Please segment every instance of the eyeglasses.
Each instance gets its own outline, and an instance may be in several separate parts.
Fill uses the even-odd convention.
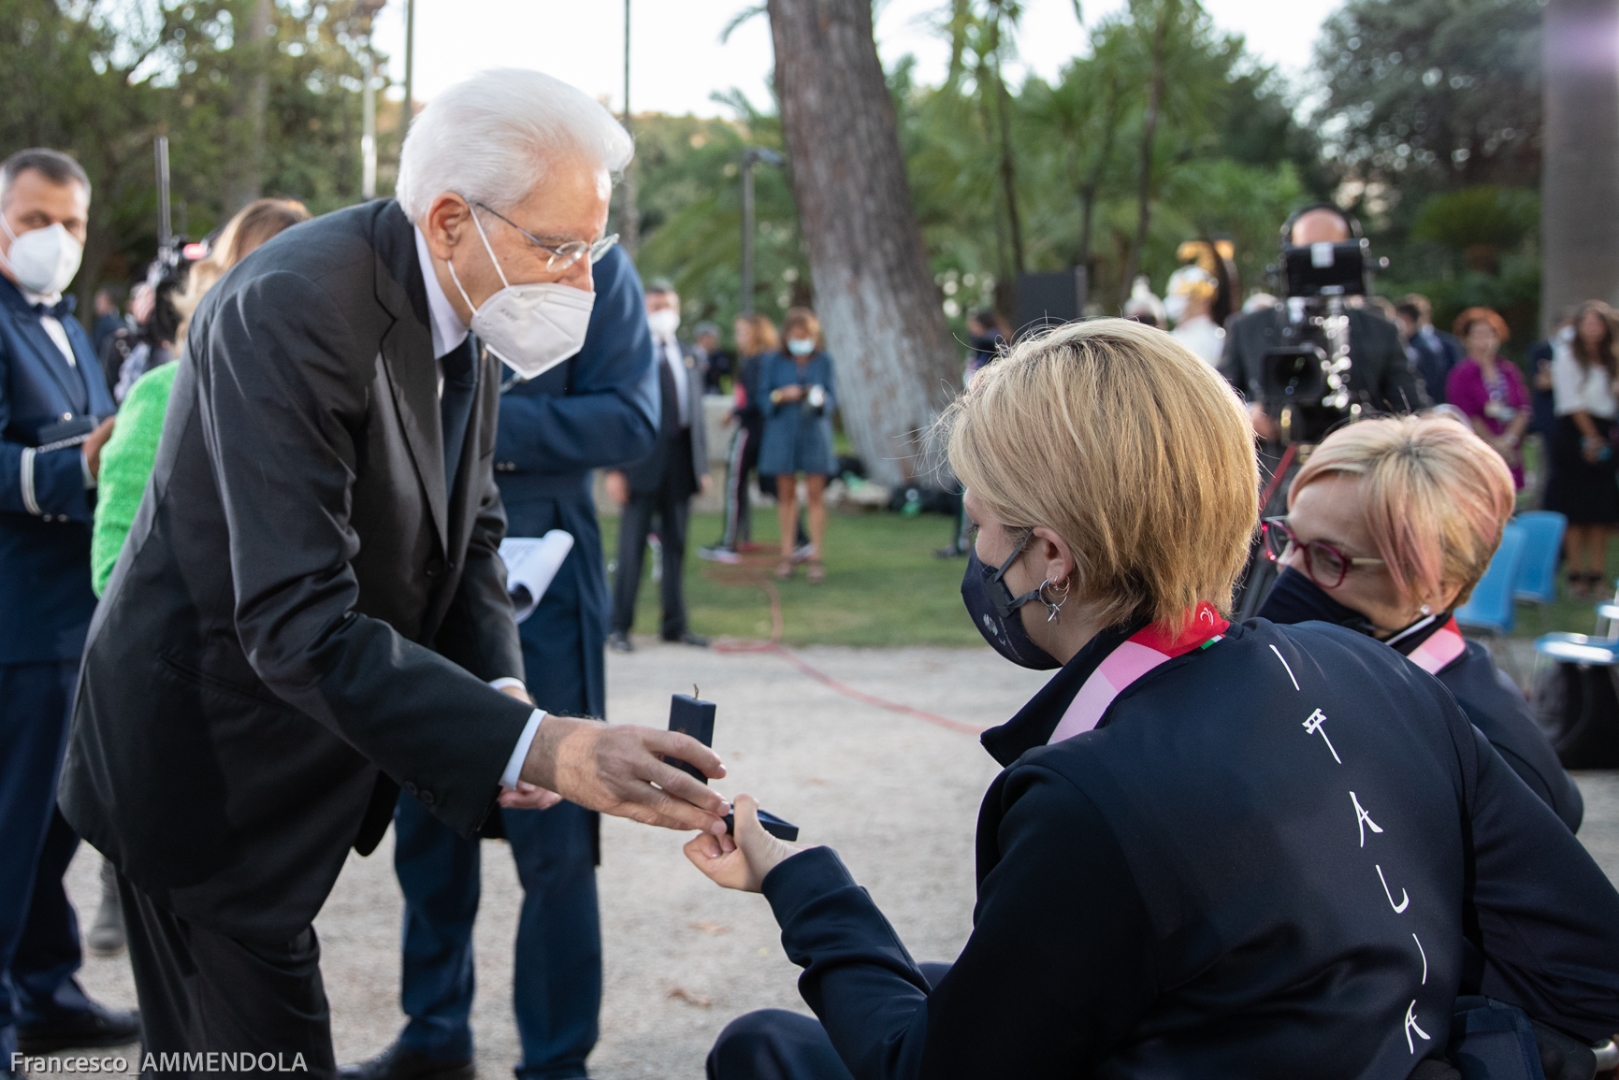
[[[582,257],[588,256],[591,265],[596,264],[618,241],[618,234],[612,234],[592,243],[581,241],[571,241],[558,245],[549,244],[534,235],[482,202],[478,202],[471,205],[488,212],[520,233],[537,246],[550,253],[546,268],[548,272],[561,272],[572,266]]]
[[[1262,520],[1262,533],[1268,559],[1278,563],[1290,550],[1296,548],[1302,553],[1304,569],[1308,576],[1322,588],[1331,589],[1340,586],[1351,567],[1361,565],[1385,565],[1384,560],[1378,558],[1349,556],[1321,540],[1302,544],[1288,524],[1286,517],[1273,517]]]

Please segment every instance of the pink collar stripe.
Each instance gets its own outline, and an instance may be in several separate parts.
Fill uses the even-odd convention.
[[[1430,674],[1436,674],[1463,654],[1466,648],[1465,641],[1459,630],[1456,619],[1452,617],[1443,627],[1421,643],[1408,655],[1408,659]]]
[[[1229,625],[1209,603],[1199,603],[1186,630],[1177,637],[1169,637],[1155,623],[1134,634],[1110,653],[1085,682],[1069,706],[1047,743],[1054,744],[1095,728],[1114,699],[1127,687],[1164,662],[1206,646],[1220,639]]]

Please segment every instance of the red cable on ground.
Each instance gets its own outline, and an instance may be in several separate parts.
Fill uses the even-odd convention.
[[[772,630],[770,640],[723,638],[715,642],[713,648],[719,653],[737,653],[772,654],[780,657],[800,672],[840,694],[861,703],[918,719],[950,731],[977,736],[985,729],[870,694],[843,683],[805,661],[779,642],[783,632],[782,601],[774,581],[763,574],[751,573],[744,575],[744,580],[726,581],[719,575],[713,579],[725,586],[754,586],[765,592],[770,603]],[[761,562],[744,558],[742,568],[757,571],[763,568]]]

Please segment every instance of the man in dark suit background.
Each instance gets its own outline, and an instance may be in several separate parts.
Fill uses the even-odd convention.
[[[604,649],[609,611],[602,547],[592,490],[592,470],[638,460],[654,448],[659,416],[657,370],[638,277],[627,255],[615,247],[593,268],[596,300],[581,353],[532,380],[506,379],[493,465],[512,536],[536,537],[558,528],[574,536],[573,547],[532,615],[518,627],[527,687],[539,707],[561,715],[605,717]],[[586,1058],[596,1042],[601,991],[601,941],[595,878],[597,814],[566,801],[547,810],[505,809],[491,819],[508,841],[525,892],[517,932],[512,998],[523,1054],[516,1071],[523,1080],[586,1076]],[[401,1001],[410,1019],[396,1042],[376,1057],[342,1072],[353,1080],[471,1076],[473,1052],[470,1017],[474,994],[472,936],[480,895],[480,841],[459,837],[410,796],[401,796],[395,814],[395,866],[405,901]]]
[[[1450,372],[1464,357],[1464,351],[1458,339],[1450,333],[1438,330],[1433,326],[1431,304],[1427,297],[1416,293],[1406,295],[1396,306],[1397,327],[1408,357],[1423,380],[1429,397],[1435,405],[1446,402],[1446,386]]]
[[[689,347],[678,342],[679,297],[667,279],[650,282],[646,291],[647,319],[653,335],[660,387],[661,418],[658,441],[651,455],[628,467],[606,475],[608,493],[623,509],[619,533],[610,647],[628,653],[645,551],[655,518],[661,549],[661,638],[666,641],[707,647],[709,640],[691,631],[683,591],[683,570],[691,498],[710,489],[703,409],[704,372]]]
[[[712,751],[668,732],[564,718],[535,709],[522,682],[522,655],[497,549],[506,527],[493,472],[501,363],[534,376],[579,350],[591,305],[590,260],[602,250],[612,175],[632,154],[627,133],[588,95],[537,72],[488,71],[441,93],[413,122],[402,155],[397,200],[371,202],[292,228],[244,259],[216,285],[194,315],[149,488],[91,627],[61,791],[63,813],[118,868],[147,1051],[269,1053],[320,1078],[336,1075],[313,921],[351,848],[373,850],[403,789],[461,835],[472,836],[495,806],[546,808],[558,798],[658,825],[723,831],[724,800],[656,756],[674,755],[722,776]]]
[[[63,295],[77,271],[87,226],[91,184],[77,161],[54,150],[20,150],[0,164],[0,439],[0,1075],[9,1075],[13,1051],[38,1052],[130,1042],[139,1031],[135,1014],[107,1010],[87,999],[74,978],[81,959],[77,919],[61,882],[79,839],[54,807],[73,687],[95,601],[90,582],[90,536],[100,449],[110,432],[114,405],[87,334],[73,316],[73,297]]]
[[[1349,306],[1350,356],[1349,389],[1353,400],[1374,411],[1402,413],[1419,410],[1429,404],[1420,381],[1401,344],[1395,326],[1371,310]],[[1287,300],[1279,305],[1236,317],[1227,328],[1225,352],[1221,367],[1229,380],[1250,403],[1250,416],[1257,434],[1267,441],[1277,438],[1275,419],[1266,415],[1261,404],[1264,355],[1282,343],[1282,332],[1288,321]],[[1357,235],[1347,216],[1335,207],[1318,206],[1296,215],[1285,241],[1295,247],[1346,241]]]

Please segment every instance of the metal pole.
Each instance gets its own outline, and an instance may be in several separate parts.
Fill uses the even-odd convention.
[[[404,108],[401,125],[401,132],[406,131],[413,117],[413,99],[414,15],[415,0],[406,0],[405,15],[405,61],[404,84]]]
[[[633,158],[625,169],[621,187],[621,218],[620,227],[621,243],[627,254],[633,259],[638,253],[639,238],[638,191],[636,163]],[[624,0],[624,102],[622,120],[625,130],[633,134],[630,101],[631,77],[631,0]]]
[[[362,197],[367,200],[375,198],[377,166],[375,87],[375,61],[370,34],[368,31],[364,56],[363,125],[362,146]]]
[[[753,245],[755,206],[753,171],[757,160],[752,148],[743,150],[742,165],[742,214],[741,311],[743,316],[754,315],[754,258]]]

